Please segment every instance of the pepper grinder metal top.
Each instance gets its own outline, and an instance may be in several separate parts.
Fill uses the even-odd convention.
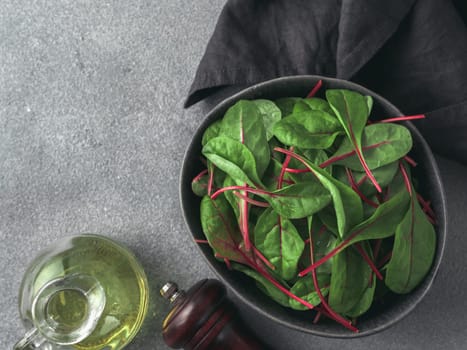
[[[186,297],[186,293],[182,290],[181,292],[178,288],[178,285],[174,282],[168,282],[164,284],[160,290],[160,293],[162,297],[170,301],[171,304],[174,305],[179,302]]]
[[[175,283],[171,282],[166,283],[160,290],[161,295],[173,305],[172,309],[166,317],[163,323],[163,338],[168,346],[175,349],[196,350],[265,350],[269,348],[263,344],[245,327],[244,322],[240,322],[237,311],[233,305],[227,297],[224,285],[219,281],[212,279],[205,279],[198,282],[186,292],[180,291]]]

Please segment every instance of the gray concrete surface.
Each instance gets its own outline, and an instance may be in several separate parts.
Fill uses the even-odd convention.
[[[183,154],[195,129],[216,99],[200,104],[187,111],[183,110],[182,103],[221,9],[225,1],[207,0],[188,1],[174,0],[62,0],[58,1],[0,0],[0,267],[0,307],[2,318],[0,326],[0,349],[9,349],[24,332],[17,311],[17,293],[25,268],[38,251],[60,237],[85,232],[96,232],[115,238],[130,247],[142,262],[154,286],[168,279],[177,281],[185,288],[201,278],[214,276],[191,243],[181,215],[178,193],[178,177]],[[447,187],[449,209],[452,213],[445,262],[431,292],[413,313],[393,328],[374,336],[350,341],[320,338],[289,330],[254,313],[235,299],[244,317],[248,319],[257,334],[276,349],[465,349],[467,343],[466,326],[466,268],[461,259],[467,247],[464,237],[463,212],[467,203],[467,188],[456,188],[453,184],[463,182],[467,174],[460,166],[456,174],[443,172]],[[165,349],[160,332],[164,308],[149,317],[144,328],[128,349]],[[440,159],[441,165],[450,163]]]

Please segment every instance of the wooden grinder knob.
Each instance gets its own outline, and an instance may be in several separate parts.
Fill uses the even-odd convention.
[[[218,281],[213,279],[205,279],[198,282],[186,292],[179,291],[177,285],[170,282],[163,286],[161,290],[161,295],[172,302],[173,307],[163,322],[163,338],[168,346],[175,349],[196,350],[263,350],[268,349],[246,329],[240,322],[233,304],[227,299],[225,286]]]

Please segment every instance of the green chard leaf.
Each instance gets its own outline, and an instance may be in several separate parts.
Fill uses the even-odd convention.
[[[421,208],[415,195],[415,191],[412,185],[412,195],[410,201],[410,205],[403,219],[398,226],[395,233],[394,245],[391,259],[386,267],[386,273],[385,284],[393,291],[400,294],[409,293],[419,284],[430,270],[436,250],[436,234],[433,226],[428,220],[425,214]]]
[[[319,211],[331,202],[331,195],[319,182],[310,182],[308,183],[300,183],[284,187],[284,188],[265,194],[257,194],[264,198],[278,214],[286,218],[296,219],[306,217]]]
[[[287,97],[285,98],[281,98],[274,101],[277,106],[281,111],[283,117],[287,116],[293,112],[293,109],[296,103],[302,101],[302,98],[298,97]]]
[[[282,162],[284,159],[283,155],[277,152],[273,152],[274,148],[277,147],[282,147],[283,145],[274,137],[272,137],[269,141],[270,152],[272,156],[272,158],[280,162]]]
[[[381,193],[381,188],[374,178],[368,166],[367,166],[365,158],[362,152],[361,137],[370,113],[368,103],[368,99],[364,96],[356,92],[348,90],[326,90],[326,96],[327,100],[341,123],[349,140],[353,147],[363,168],[374,185]]]
[[[239,142],[247,147],[251,152],[254,157],[256,165],[256,172],[259,178],[261,178],[269,163],[270,159],[270,151],[262,116],[260,111],[254,102],[245,100],[240,100],[228,109],[222,121],[221,129],[219,135],[228,137]]]
[[[389,185],[392,181],[398,170],[398,162],[393,162],[373,170],[372,172],[377,181],[380,185],[383,188]],[[359,191],[367,197],[371,197],[377,192],[375,187],[369,180],[365,172],[362,172],[353,170],[352,173],[355,183],[358,184]],[[336,165],[333,169],[333,176],[340,181],[346,183],[350,185],[348,177],[346,171],[345,167]]]
[[[275,124],[273,130],[275,137],[285,145],[294,146],[305,149],[325,149],[331,146],[336,137],[343,131],[337,119],[329,114],[319,110],[307,110],[297,113],[295,113],[284,118]]]
[[[315,306],[319,305],[321,301],[315,288],[311,274],[304,277],[299,279],[293,286],[290,291],[297,296]],[[320,289],[323,296],[327,296],[329,292],[329,287],[322,287],[324,286],[328,286],[330,282],[330,274],[317,274],[317,278]],[[289,306],[296,310],[309,310],[306,306],[293,299],[289,299]]]
[[[297,230],[290,220],[281,217],[272,209],[268,207],[259,218],[255,227],[254,235],[255,245],[262,253],[276,268],[275,272],[285,280],[289,280],[294,279],[297,275],[297,265],[304,248],[304,242]]]
[[[201,173],[193,179],[191,184],[192,190],[194,194],[200,197],[207,195],[207,192],[209,177],[207,170],[203,170],[205,171]]]
[[[375,276],[371,276],[373,272],[370,272],[369,283],[367,287],[364,291],[360,299],[351,309],[346,312],[346,316],[354,318],[360,316],[367,311],[371,306],[373,302],[374,298],[377,279]],[[369,242],[365,242],[362,246],[365,251],[370,258],[373,259],[371,245],[370,247]],[[367,274],[369,269],[366,269]]]
[[[389,123],[377,123],[366,126],[363,132],[361,144],[367,165],[371,169],[375,169],[394,162],[405,156],[409,152],[412,147],[412,138],[409,130],[405,127],[401,125]],[[343,165],[353,170],[364,171],[358,158],[355,154],[336,162],[335,164]],[[332,157],[339,157],[353,151],[353,144],[346,138]]]
[[[329,230],[321,224],[319,220],[315,219],[316,225],[314,223],[312,228],[313,232],[312,238],[313,242],[313,249],[314,261],[318,261],[329,253],[334,247],[337,240],[336,236]],[[317,273],[330,274],[332,273],[332,259],[329,260],[316,268]],[[311,258],[310,263],[311,265]]]
[[[230,138],[224,136],[220,136],[212,139],[203,147],[202,152],[205,157],[220,169],[229,175],[234,179],[238,180],[253,186],[261,185],[261,181],[256,171],[257,168],[254,156],[250,150],[243,144]]]
[[[305,104],[304,100],[299,100],[301,101],[297,101],[293,107],[292,114],[301,113],[299,112],[307,111],[311,110],[310,106],[306,103]]]
[[[301,101],[308,106],[310,110],[320,110],[334,116],[334,113],[329,104],[326,100],[320,98],[314,97],[310,98],[306,98]]]
[[[225,191],[223,194],[230,205],[236,217],[238,221],[238,219],[240,215],[239,205],[240,201],[240,198],[235,195],[233,191]],[[241,186],[243,184],[239,181],[235,181],[232,177],[228,176],[226,176],[223,185],[223,187],[237,186]]]
[[[262,99],[258,99],[252,101],[258,109],[261,115],[265,129],[266,133],[266,137],[268,141],[274,136],[272,130],[275,123],[281,120],[282,116],[281,110],[277,107],[275,103],[269,100]]]
[[[370,277],[372,270],[359,253],[354,249],[346,249],[333,257],[331,281],[328,302],[330,307],[338,313],[345,314],[352,311],[353,309],[361,299],[365,291],[369,285]]]
[[[344,238],[347,242],[347,246],[364,240],[385,238],[393,235],[397,227],[403,218],[407,209],[409,202],[409,194],[405,191],[400,191],[389,200],[383,203],[379,206],[371,217],[354,227]]]
[[[351,227],[361,222],[363,215],[363,209],[361,201],[359,197],[350,187],[335,179],[326,171],[320,168],[299,155],[295,155],[295,158],[307,166],[321,183],[330,193],[334,206],[336,221],[336,226],[339,234],[342,238],[346,234]]]
[[[329,158],[324,150],[316,149],[308,149],[302,151],[297,149],[296,153],[302,154],[304,158],[308,161],[318,166]],[[291,173],[287,174],[293,181],[297,183],[302,182],[314,182],[318,181],[311,171],[303,173]],[[307,170],[306,166],[297,160],[292,157],[287,167],[297,169]],[[332,169],[332,166],[328,166],[325,170],[331,173]]]
[[[368,110],[368,114],[370,115],[373,107],[373,100],[372,96],[365,96],[366,101]]]
[[[367,122],[369,115],[368,103],[366,97],[356,92],[348,90],[326,90],[326,99],[340,122],[353,146],[361,151],[361,139],[363,130]]]
[[[206,145],[210,140],[218,136],[219,136],[220,131],[222,123],[222,119],[214,122],[210,125],[208,127],[205,131],[202,138],[202,146]]]
[[[277,159],[273,158],[272,158],[268,168],[267,169],[262,179],[264,185],[266,189],[270,191],[274,191],[277,189],[278,181],[281,172],[282,166],[282,165]],[[286,173],[284,176],[284,180],[289,181],[290,179],[289,175]]]
[[[242,263],[246,262],[238,247],[242,238],[231,207],[223,196],[219,196],[216,200],[212,200],[209,196],[204,196],[201,202],[200,211],[201,226],[208,241],[214,252],[224,258]]]
[[[234,269],[242,272],[255,280],[259,289],[273,300],[283,306],[289,307],[289,297],[286,295],[276,287],[266,278],[258,272],[246,266],[238,264],[231,264]]]

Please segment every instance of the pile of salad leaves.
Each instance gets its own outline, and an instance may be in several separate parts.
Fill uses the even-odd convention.
[[[238,101],[218,120],[207,128],[202,139],[202,154],[207,168],[192,180],[193,192],[202,197],[200,212],[202,227],[208,243],[219,260],[251,277],[265,294],[283,306],[298,310],[316,309],[318,318],[323,315],[356,332],[355,319],[367,311],[376,299],[375,289],[403,294],[411,292],[423,279],[430,269],[436,249],[435,218],[429,203],[417,192],[411,177],[410,167],[417,164],[407,155],[412,147],[412,138],[408,128],[393,122],[417,117],[401,117],[378,121],[369,121],[373,103],[372,98],[350,90],[330,89],[325,91],[325,99],[312,96],[283,98],[273,101],[263,99]]]

